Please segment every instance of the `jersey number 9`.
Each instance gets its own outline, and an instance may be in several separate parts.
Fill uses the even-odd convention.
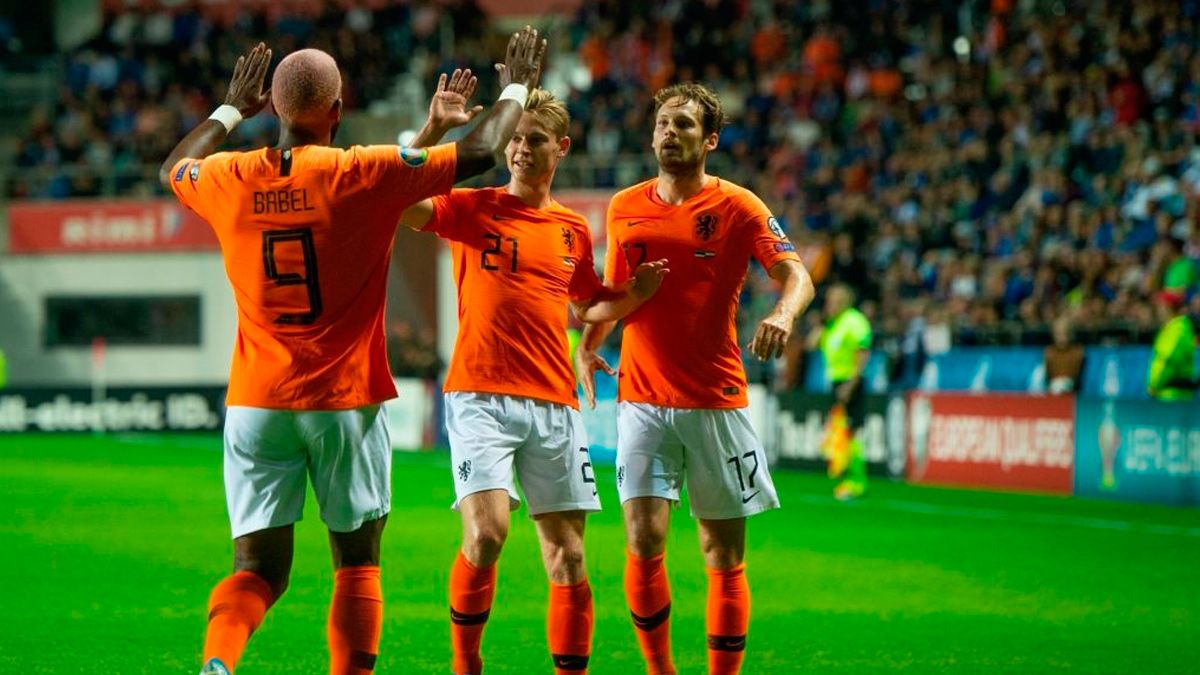
[[[295,228],[297,229],[263,231],[263,254],[264,266],[267,277],[279,286],[306,285],[308,294],[309,311],[297,313],[283,313],[276,317],[275,323],[293,325],[310,325],[321,315],[323,307],[318,280],[318,274],[314,238],[311,228]],[[276,245],[287,242],[298,242],[301,248],[304,267],[304,275],[293,272],[279,272],[275,257]]]

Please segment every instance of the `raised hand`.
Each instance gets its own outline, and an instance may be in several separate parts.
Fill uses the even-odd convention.
[[[508,44],[505,63],[495,65],[501,88],[513,83],[521,84],[532,90],[537,85],[540,77],[547,41],[538,37],[538,31],[528,26],[512,35]]]
[[[266,74],[271,62],[272,51],[260,41],[251,51],[237,59],[224,103],[236,107],[244,118],[250,118],[262,110],[270,99],[270,90],[263,90]]]
[[[639,265],[634,271],[629,288],[631,292],[641,299],[647,299],[654,295],[660,287],[664,278],[669,272],[666,259],[661,259]]]
[[[456,69],[449,78],[444,73],[440,76],[435,93],[430,102],[429,115],[429,123],[440,129],[446,130],[462,126],[470,122],[477,114],[483,110],[483,106],[477,105],[468,109],[469,101],[476,91],[478,81],[470,69]]]

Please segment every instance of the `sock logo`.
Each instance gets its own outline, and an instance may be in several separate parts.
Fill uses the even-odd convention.
[[[744,651],[746,644],[746,635],[729,636],[715,635],[708,635],[708,646],[710,650],[729,652],[737,652]]]
[[[464,461],[458,466],[457,471],[459,479],[464,482],[468,480],[472,470],[472,464],[470,459]]]

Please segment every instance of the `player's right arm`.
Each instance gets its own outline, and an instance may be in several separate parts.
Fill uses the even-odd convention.
[[[524,88],[524,93],[517,98],[510,98],[508,92],[502,93],[501,98],[487,115],[457,144],[456,182],[485,172],[495,165],[496,157],[509,141],[524,111],[524,100],[538,82],[546,47],[546,40],[539,39],[537,31],[526,26],[522,31],[515,33],[509,41],[505,63],[496,65],[502,90],[507,90],[510,85],[519,85]]]
[[[431,99],[428,119],[410,145],[413,149],[436,145],[448,131],[467,124],[482,110],[482,106],[467,107],[477,85],[477,78],[468,70],[456,69],[449,78],[443,73],[440,77],[434,94]],[[400,223],[415,231],[424,230],[436,212],[434,199],[424,199],[410,206],[401,214]]]
[[[224,104],[236,108],[242,119],[252,117],[264,108],[270,97],[270,92],[262,89],[271,60],[271,51],[261,41],[247,54],[238,58]],[[232,128],[227,128],[224,123],[212,117],[202,122],[178,143],[161,166],[159,174],[160,185],[171,190],[171,173],[183,159],[202,159],[212,154],[224,142]]]

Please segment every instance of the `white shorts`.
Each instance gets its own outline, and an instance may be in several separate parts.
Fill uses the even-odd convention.
[[[445,396],[446,423],[451,447],[452,467],[456,491],[455,510],[466,496],[482,491],[498,489],[507,490],[513,511],[520,505],[513,471],[527,500],[530,515],[575,510],[596,511],[600,509],[585,428],[579,411],[569,406],[522,397],[472,392],[447,392]]]
[[[391,450],[384,414],[379,404],[353,410],[333,411],[287,411],[235,406],[227,409],[224,433],[224,470],[227,504],[234,538],[260,530],[294,523],[302,519],[307,479],[311,479],[323,521],[332,532],[352,532],[365,522],[383,517],[390,511]]]
[[[779,500],[768,469],[766,454],[752,427],[746,409],[687,409],[662,407],[644,403],[620,402],[618,408],[617,472],[618,490],[622,503],[638,497],[657,497],[677,502],[686,478],[691,513],[695,518],[718,520],[744,517],[779,507]]]

